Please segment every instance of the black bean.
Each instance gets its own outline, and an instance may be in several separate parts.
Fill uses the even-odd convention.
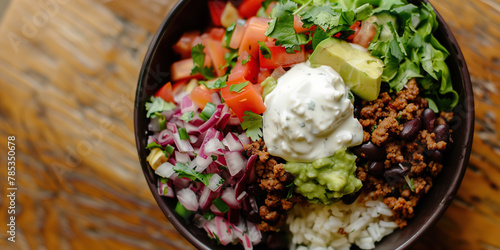
[[[433,150],[429,152],[429,158],[431,161],[438,162],[438,163],[442,161],[443,155],[441,151],[436,149],[437,150]]]
[[[344,204],[348,205],[354,203],[359,196],[361,192],[361,190],[358,191],[358,192],[351,194],[342,196],[342,198],[341,199]]]
[[[447,126],[445,125],[439,124],[441,125],[436,126],[434,130],[435,138],[435,139],[437,142],[441,141],[448,142],[449,140],[449,130]]]
[[[387,183],[391,186],[395,185],[397,183],[404,181],[404,177],[406,172],[407,172],[408,168],[405,167],[404,169],[399,166],[393,166],[385,171],[383,175]]]
[[[385,153],[384,149],[374,144],[370,141],[368,141],[368,142],[361,145],[353,148],[352,150],[354,154],[355,154],[359,157],[364,157],[369,160],[372,161],[380,161],[385,159]]]
[[[281,181],[286,185],[288,185],[293,182],[293,177],[289,172],[285,172],[283,176],[281,178],[280,176],[280,181]]]
[[[253,223],[259,223],[261,222],[261,218],[259,214],[257,214],[259,213],[253,210],[251,210],[248,214],[246,219],[249,221]]]
[[[380,176],[384,173],[385,167],[384,162],[380,161],[376,162],[371,162],[368,166],[368,173],[374,176]]]
[[[428,108],[423,111],[422,116],[424,128],[428,131],[433,131],[435,126],[436,118],[436,116],[433,110],[429,108]]]
[[[421,126],[421,119],[418,117],[417,117],[413,119],[405,123],[405,124],[401,133],[400,134],[400,138],[404,140],[408,140],[409,141],[414,139],[418,134],[420,130]]]
[[[250,195],[252,195],[256,197],[259,197],[265,194],[264,190],[262,189],[258,183],[254,183],[254,184],[248,186],[247,191]]]

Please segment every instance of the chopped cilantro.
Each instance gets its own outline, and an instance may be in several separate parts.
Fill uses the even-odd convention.
[[[249,54],[247,58],[247,59],[242,60],[241,64],[244,65],[250,61],[251,60],[251,56]]]
[[[263,124],[262,116],[254,113],[251,111],[246,111],[244,112],[245,116],[243,116],[243,123],[242,121],[241,126],[245,131],[246,129],[246,135],[251,138],[252,141],[257,141],[263,134],[262,130]]]
[[[229,91],[231,92],[235,92],[240,93],[244,91],[245,91],[244,87],[248,86],[249,82],[247,81],[245,82],[243,82],[238,84],[234,84],[230,86]]]
[[[218,89],[223,88],[227,86],[226,83],[228,75],[224,75],[224,76],[211,80],[207,81],[200,81],[201,85],[202,84],[209,89]]]
[[[191,75],[194,75],[198,73],[202,74],[205,78],[209,79],[213,79],[214,77],[214,72],[213,74],[214,68],[212,67],[208,67],[204,66],[205,58],[205,54],[203,50],[204,50],[205,46],[202,44],[196,44],[192,49],[191,53],[193,60],[193,67],[191,70]]]
[[[291,1],[287,1],[275,6],[272,10],[271,14],[272,20],[269,25],[269,27],[265,34],[266,36],[277,39],[275,43],[278,46],[283,46],[286,50],[287,53],[292,54],[301,50],[301,45],[307,44],[310,40],[307,35],[303,34],[297,34],[293,26],[294,24],[294,11],[297,10],[297,4]]]
[[[210,177],[214,174],[203,174],[196,171],[190,168],[186,165],[182,163],[177,162],[173,168],[174,172],[177,173],[180,178],[185,177],[194,181],[199,181],[208,186]]]
[[[294,191],[294,188],[295,186],[293,182],[289,183],[291,184],[286,185],[287,188],[289,188],[287,195],[286,200],[290,199],[293,195]]]
[[[161,112],[169,110],[172,110],[177,106],[173,103],[164,101],[161,97],[156,97],[152,96],[150,100],[152,101],[150,102],[146,102],[145,107],[148,112],[146,113],[147,118],[153,117],[153,118],[158,116],[157,113],[161,113]]]
[[[376,124],[372,126],[371,130],[372,134],[373,132],[378,126],[378,124]]]
[[[190,112],[183,113],[181,117],[179,118],[182,120],[186,122],[187,122],[191,121],[194,117],[194,112],[192,111],[188,111]]]
[[[234,30],[236,26],[236,23],[234,23],[227,27],[227,28],[222,41],[223,41],[223,46],[227,48],[231,48],[229,46]]]
[[[224,54],[224,58],[226,62],[227,63],[220,67],[222,68],[226,68],[227,67],[229,69],[234,67],[236,63],[236,59],[238,58],[238,50],[230,50],[230,51]]]
[[[259,47],[262,54],[264,58],[269,60],[270,58],[271,60],[271,52],[269,48],[264,42],[258,41],[258,44],[261,46]]]

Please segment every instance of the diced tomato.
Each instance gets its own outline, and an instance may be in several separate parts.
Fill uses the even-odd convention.
[[[220,40],[216,40],[211,37],[207,37],[202,39],[206,47],[204,51],[208,55],[209,55],[212,60],[216,75],[220,77],[226,73],[226,67],[222,68],[220,67],[226,64],[225,53],[229,52],[230,51],[222,46],[222,42]]]
[[[221,16],[224,9],[226,5],[226,3],[225,1],[215,0],[209,0],[208,2],[208,6],[211,16],[212,21],[215,26],[221,26]]]
[[[224,35],[226,29],[220,28],[215,27],[215,28],[210,29],[209,33],[210,37],[214,39],[214,40],[221,41]]]
[[[362,20],[360,29],[356,32],[352,41],[355,43],[360,45],[366,48],[368,48],[369,45],[371,41],[375,35],[377,31],[376,27],[373,23],[365,21],[363,21]]]
[[[259,54],[260,66],[261,68],[272,69],[280,67],[280,66],[285,67],[293,65],[302,62],[306,61],[304,45],[301,46],[301,50],[293,54],[288,54],[283,46],[276,46],[274,42],[265,42],[266,45],[269,49],[271,53],[271,58],[269,59],[264,58],[261,51],[259,49]]]
[[[242,38],[244,29],[242,25],[238,24],[236,24],[230,41],[229,47],[233,49],[238,49],[240,45]]]
[[[171,65],[171,80],[174,81],[178,81],[187,79],[192,78],[203,79],[203,76],[200,74],[191,75],[191,71],[193,67],[193,62],[192,58],[188,58],[175,62]],[[205,65],[203,66],[210,67],[212,64],[212,60],[209,54],[206,54],[205,59]]]
[[[260,72],[258,73],[257,82],[259,84],[263,81],[270,76],[271,76],[272,70],[268,69],[260,69]]]
[[[178,41],[173,47],[174,51],[179,54],[180,54],[182,59],[191,57],[191,50],[193,46],[193,40],[200,35],[200,31],[188,31],[190,32],[185,32]]]
[[[351,30],[355,31],[355,33],[347,37],[347,41],[350,42],[352,42],[354,38],[358,33],[360,29],[361,22],[359,21],[357,21],[352,25],[350,27]],[[341,36],[340,32],[335,35],[339,34],[338,35],[337,38]]]
[[[258,93],[262,96],[263,88],[260,83],[259,84],[255,84],[253,85],[255,89],[257,92]]]
[[[248,81],[244,78],[239,78],[233,80],[226,83],[227,85],[225,88],[221,89],[221,94],[226,103],[238,117],[239,117],[241,121],[245,111],[251,111],[257,114],[262,114],[266,109],[266,108],[263,102],[261,94],[259,94],[257,89],[254,85],[250,83],[242,89],[240,93],[229,90],[231,85],[242,83]]]
[[[245,23],[243,35],[239,49],[238,53],[240,56],[243,51],[247,51],[251,55],[257,59],[259,52],[259,44],[256,42],[260,41],[264,42],[267,38],[265,34],[268,27],[268,23],[272,20],[269,18],[252,17]]]
[[[274,1],[269,4],[267,10],[266,8],[266,13],[269,17],[271,14],[271,12],[274,7],[277,3],[277,1]]]
[[[239,14],[242,18],[249,18],[255,16],[262,5],[262,2],[265,0],[243,0],[243,1],[239,6],[238,8]]]
[[[228,78],[228,82],[238,78],[242,78],[242,77],[246,79],[252,83],[256,83],[258,74],[259,72],[259,66],[258,59],[249,55],[246,51],[242,51],[244,52],[239,56],[237,61]],[[247,62],[243,64],[243,61]]]
[[[309,29],[303,27],[303,23],[301,19],[297,16],[295,14],[294,19],[294,28],[297,33],[301,33],[306,32],[310,30],[313,30],[317,27],[315,26],[314,26]]]
[[[207,103],[208,102],[212,102],[212,97],[211,95],[216,91],[207,88],[203,85],[199,85],[191,91],[190,95],[190,99],[201,109],[203,109]]]
[[[159,97],[168,102],[172,102],[175,103],[173,95],[172,86],[171,82],[169,82],[163,86],[155,95],[155,97]]]

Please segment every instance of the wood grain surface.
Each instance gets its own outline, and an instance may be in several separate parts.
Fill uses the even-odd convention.
[[[0,226],[0,249],[189,249],[193,248],[172,226],[157,206],[147,186],[138,162],[133,132],[133,100],[142,60],[154,33],[163,19],[175,4],[177,0],[12,0],[0,22]],[[456,198],[441,220],[415,245],[413,249],[500,249],[500,135],[500,92],[500,2],[496,0],[435,0],[431,3],[445,19],[455,35],[465,56],[473,80],[476,110],[475,136],[469,167]],[[16,243],[7,240],[8,207],[7,172],[7,136],[15,136],[16,170]]]

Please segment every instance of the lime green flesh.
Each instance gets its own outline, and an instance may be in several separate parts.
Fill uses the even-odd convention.
[[[378,96],[380,91],[381,77],[383,70],[384,63],[367,52],[353,48],[350,44],[342,40],[334,38],[329,38],[320,42],[309,59],[312,65],[327,65],[331,67],[340,74],[346,84],[354,94],[365,100],[370,101],[375,100]]]

